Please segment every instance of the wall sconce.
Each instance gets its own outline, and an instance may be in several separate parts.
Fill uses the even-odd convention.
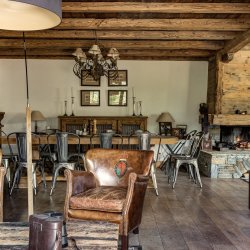
[[[171,135],[172,127],[172,123],[175,122],[175,121],[169,112],[163,112],[165,113],[160,113],[162,114],[158,117],[157,121],[159,124],[159,134],[162,135]]]

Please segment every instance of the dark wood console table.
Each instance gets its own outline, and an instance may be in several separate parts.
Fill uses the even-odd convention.
[[[85,123],[89,128],[95,119],[96,121],[97,131],[98,133],[102,132],[106,132],[106,130],[111,129],[119,133],[124,135],[128,135],[134,131],[139,129],[142,130],[147,130],[147,118],[149,117],[139,116],[60,116],[58,117],[59,121],[59,129],[63,131],[71,132],[75,132],[77,130],[83,130],[83,127]]]

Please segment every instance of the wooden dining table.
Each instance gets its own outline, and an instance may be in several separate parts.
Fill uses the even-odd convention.
[[[178,142],[178,138],[173,136],[152,136],[151,139],[151,145],[166,144],[174,144]],[[134,145],[138,144],[138,137],[134,136],[129,139],[129,136],[122,136],[123,140],[122,144],[127,145],[129,144]],[[80,144],[83,145],[90,145],[91,143],[91,136],[85,135],[87,136],[80,136]],[[121,143],[121,137],[115,136],[112,139],[112,144],[116,145],[120,145]],[[40,144],[48,144],[47,135],[40,135]],[[100,142],[99,136],[96,136],[92,138],[92,144],[96,145],[101,143]],[[3,144],[8,144],[8,141],[6,136],[2,136],[1,138],[0,136],[0,145]],[[68,142],[70,144],[78,144],[78,142],[77,138],[71,138],[69,135]],[[49,143],[52,144],[56,144],[56,137],[54,136],[50,136]],[[9,137],[9,143],[11,144],[15,144],[16,142],[16,138],[14,137]],[[32,144],[37,145],[35,144],[39,144],[39,142],[38,138],[32,138]]]

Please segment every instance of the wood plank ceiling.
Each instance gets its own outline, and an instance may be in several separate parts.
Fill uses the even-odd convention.
[[[63,13],[62,23],[54,29],[42,31],[25,33],[28,58],[51,59],[73,59],[72,54],[76,47],[80,47],[86,52],[97,39],[104,55],[112,47],[116,47],[120,53],[120,59],[125,60],[207,60],[219,51],[225,53],[233,53],[250,42],[250,0],[216,1],[181,0],[159,1],[149,1],[145,0],[137,1],[105,1],[83,0],[81,1],[63,1],[62,5]],[[21,32],[6,31],[0,30],[0,58],[23,58],[23,44]]]

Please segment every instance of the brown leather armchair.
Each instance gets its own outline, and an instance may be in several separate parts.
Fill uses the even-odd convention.
[[[4,167],[2,165],[2,151],[0,148],[0,222],[4,221],[3,220],[3,192],[4,182],[4,178],[6,171]]]
[[[128,233],[132,230],[138,233],[138,227],[141,222],[143,204],[151,165],[153,158],[153,151],[128,150],[112,149],[96,149],[88,150],[85,156],[85,164],[87,172],[66,169],[65,174],[67,181],[67,190],[64,211],[65,220],[72,218],[87,220],[96,220],[107,221],[119,224],[119,232],[121,239],[122,249],[128,249]]]

